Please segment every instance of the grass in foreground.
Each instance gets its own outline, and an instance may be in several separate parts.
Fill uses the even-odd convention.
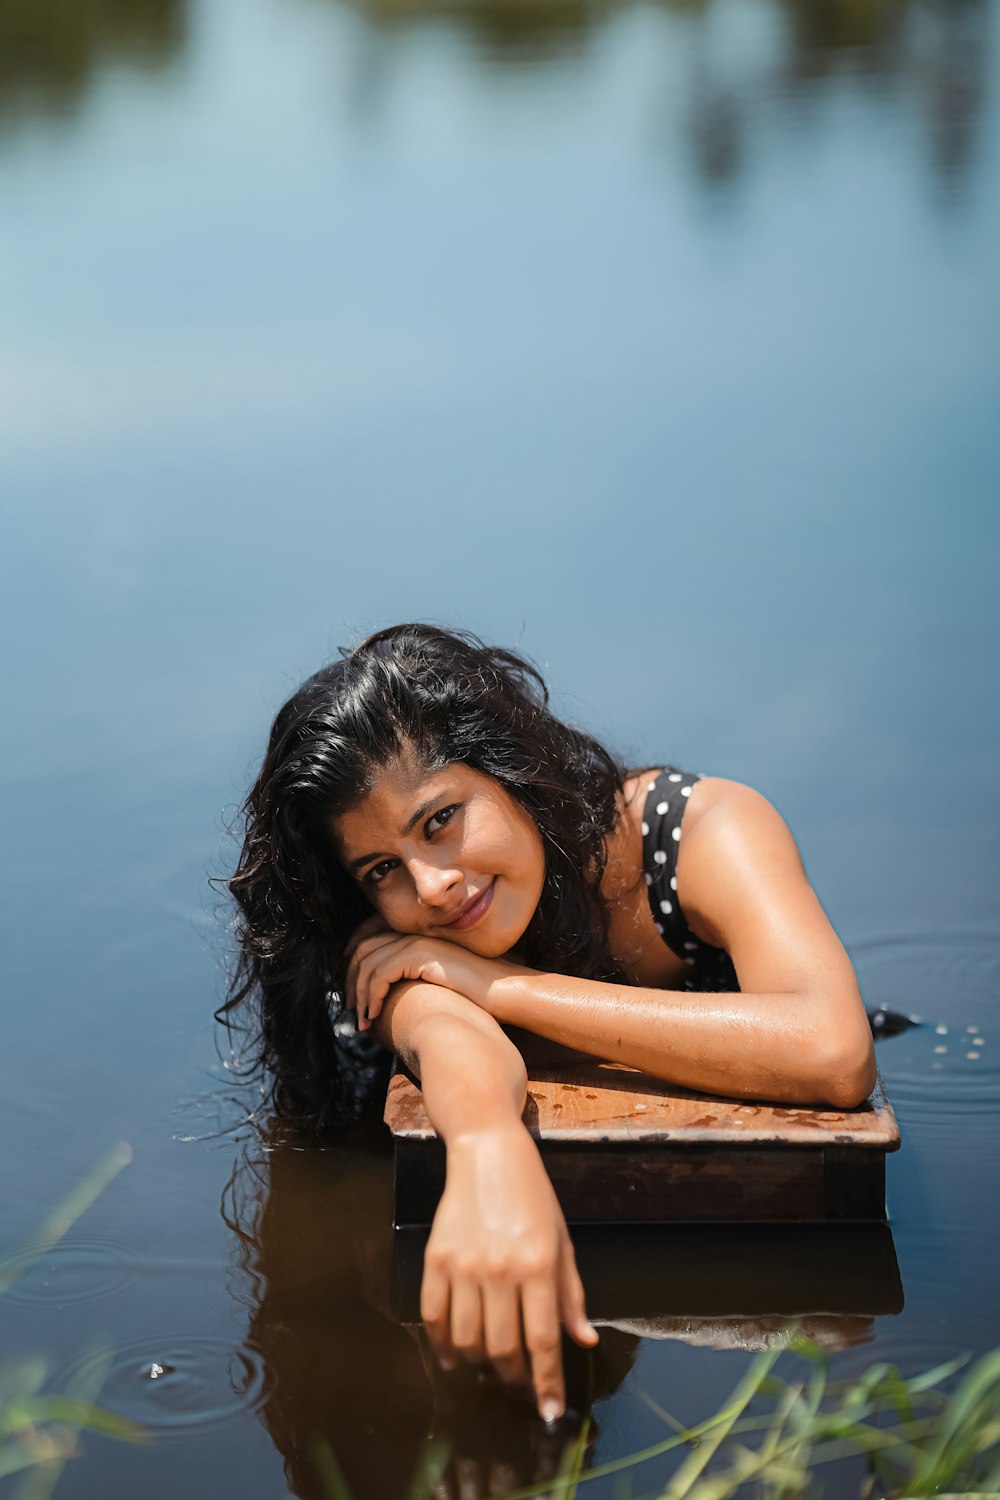
[[[616,1497],[644,1496],[649,1500],[725,1500],[752,1485],[757,1500],[813,1500],[822,1494],[822,1466],[860,1455],[868,1461],[859,1499],[1000,1493],[1000,1348],[970,1366],[950,1394],[940,1390],[970,1363],[965,1355],[906,1380],[890,1363],[875,1364],[855,1381],[831,1382],[828,1356],[814,1344],[799,1339],[786,1350],[770,1350],[756,1357],[721,1410],[688,1428],[646,1396],[642,1398],[673,1429],[670,1437],[637,1453],[586,1469],[588,1425],[567,1445],[557,1478],[492,1495],[492,1500],[574,1500],[590,1481],[616,1475]],[[418,1464],[407,1500],[422,1500],[451,1491],[442,1486],[452,1455],[434,1438]],[[316,1450],[316,1466],[327,1500],[353,1500],[332,1452],[325,1444]],[[675,1451],[684,1456],[665,1488],[634,1490],[640,1466]],[[773,1368],[781,1356],[798,1361],[797,1371],[785,1379]]]
[[[94,1405],[112,1357],[106,1349],[88,1363],[75,1388],[57,1396],[42,1390],[48,1373],[45,1363],[38,1359],[22,1359],[0,1366],[0,1479],[22,1472],[14,1500],[49,1500],[66,1462],[77,1455],[79,1433],[86,1428],[124,1441],[144,1441],[146,1432],[137,1424]],[[131,1149],[121,1142],[113,1147],[40,1225],[33,1238],[34,1252],[16,1257],[0,1275],[0,1297],[64,1236],[131,1159]]]

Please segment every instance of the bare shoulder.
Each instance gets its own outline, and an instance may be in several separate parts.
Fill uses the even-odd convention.
[[[761,856],[792,860],[801,870],[803,866],[797,844],[786,821],[764,794],[748,785],[727,778],[703,777],[693,787],[683,825],[687,848],[697,841],[704,847],[728,839],[749,839]]]
[[[694,786],[685,817],[678,861],[678,896],[688,921],[698,936],[730,952],[744,989],[762,991],[829,988],[860,1003],[852,965],[809,880],[798,845],[786,821],[766,796],[744,784],[721,778],[704,778]]]

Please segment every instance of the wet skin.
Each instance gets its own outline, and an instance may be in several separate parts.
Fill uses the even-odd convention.
[[[721,779],[700,780],[690,798],[678,866],[679,898],[696,935],[730,952],[742,985],[738,996],[676,991],[676,961],[655,935],[642,880],[641,837],[642,775],[628,782],[602,891],[609,908],[612,948],[631,983],[611,984],[527,969],[515,951],[541,898],[545,852],[535,821],[495,781],[459,763],[431,772],[406,754],[384,770],[371,794],[330,826],[338,856],[377,909],[349,943],[346,995],[360,1019],[420,1075],[428,1114],[447,1149],[447,1180],[426,1253],[422,1310],[431,1340],[446,1365],[459,1356],[492,1363],[506,1380],[531,1379],[542,1415],[557,1415],[563,1406],[559,1324],[583,1345],[594,1341],[563,1216],[522,1118],[526,1087],[524,1061],[502,1028],[514,1027],[689,1087],[739,1097],[850,1108],[864,1099],[875,1081],[871,1037],[852,967],[806,877],[795,842],[777,811],[753,790]]]
[[[457,761],[430,775],[410,752],[385,769],[371,793],[359,804],[334,820],[332,832],[340,861],[357,880],[387,926],[397,933],[453,941],[484,957],[499,957],[514,948],[529,924],[541,894],[546,866],[541,834],[529,813],[496,781]],[[456,927],[455,918],[478,896],[482,914],[475,910]]]

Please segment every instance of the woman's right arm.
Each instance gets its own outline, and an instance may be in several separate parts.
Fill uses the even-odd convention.
[[[526,1096],[526,1072],[520,1053],[492,1017],[457,993],[422,981],[396,984],[375,1026],[376,1035],[420,1077],[426,1110],[446,1149],[446,1183],[426,1248],[420,1312],[441,1363],[452,1368],[459,1352],[472,1362],[490,1362],[506,1382],[527,1384],[529,1377],[543,1418],[561,1416],[565,1404],[559,1324],[581,1345],[592,1347],[598,1336],[586,1316],[583,1290],[565,1221],[536,1147],[521,1118]]]

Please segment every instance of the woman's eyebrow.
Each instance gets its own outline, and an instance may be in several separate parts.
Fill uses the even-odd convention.
[[[418,822],[441,801],[440,795],[436,795],[421,803],[402,828],[402,836],[407,836]],[[349,873],[354,874],[364,865],[383,856],[382,852],[376,852],[361,856],[351,861],[347,867]]]

